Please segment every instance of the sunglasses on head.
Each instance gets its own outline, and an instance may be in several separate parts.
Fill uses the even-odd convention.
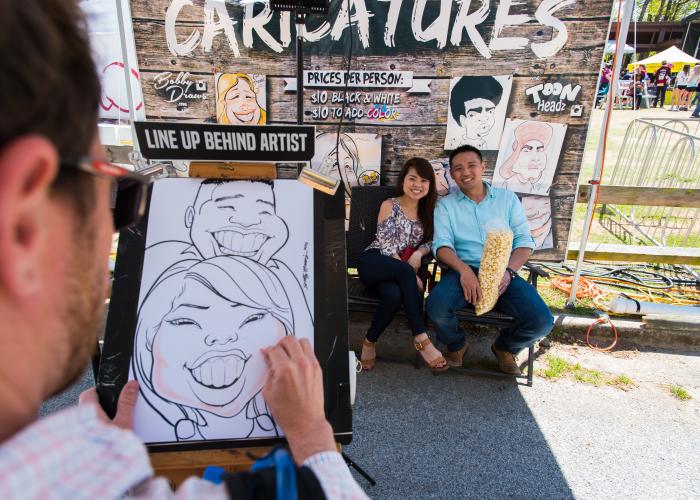
[[[120,231],[137,223],[145,213],[147,190],[151,180],[146,177],[114,164],[88,158],[84,158],[75,161],[61,160],[61,168],[69,168],[112,180],[112,210],[114,227],[116,231]]]

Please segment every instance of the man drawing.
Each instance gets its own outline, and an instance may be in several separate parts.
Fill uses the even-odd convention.
[[[126,229],[139,218],[145,179],[106,162],[106,153],[98,142],[97,116],[101,90],[77,3],[73,0],[0,0],[1,73],[0,123],[0,331],[0,499],[59,498],[63,499],[186,498],[228,499],[228,486],[190,476],[175,493],[166,478],[155,478],[146,448],[131,430],[139,387],[135,381],[124,385],[114,419],[110,420],[100,407],[94,388],[81,395],[81,404],[38,419],[40,404],[73,384],[83,374],[95,348],[105,313],[104,299],[108,292],[107,258],[114,230]],[[285,335],[275,346],[260,352],[270,369],[262,392],[276,423],[283,430],[296,464],[310,468],[326,498],[367,499],[352,477],[336,447],[332,428],[324,414],[323,375],[310,342]]]

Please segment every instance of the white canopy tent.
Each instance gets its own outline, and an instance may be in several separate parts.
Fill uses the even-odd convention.
[[[628,65],[628,69],[631,71],[636,66],[645,65],[648,71],[654,71],[660,67],[662,62],[666,61],[673,64],[672,72],[680,72],[685,64],[693,65],[700,62],[700,60],[693,57],[674,46],[673,46],[665,50],[647,58]]]
[[[614,53],[616,49],[616,42],[612,41],[607,41],[605,47],[604,51],[607,55],[607,53]],[[633,54],[635,51],[634,47],[633,47],[629,45],[625,44],[623,51],[624,51],[624,54]]]

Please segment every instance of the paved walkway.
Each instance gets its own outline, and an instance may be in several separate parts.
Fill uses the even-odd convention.
[[[354,410],[354,441],[345,451],[379,481],[374,488],[357,478],[371,496],[378,499],[547,498],[700,498],[700,356],[671,353],[624,351],[604,355],[585,348],[555,345],[548,353],[612,374],[625,374],[633,378],[639,386],[627,392],[610,387],[595,387],[567,380],[552,382],[537,376],[533,388],[517,385],[506,379],[470,376],[455,372],[433,377],[427,369],[416,370],[409,365],[379,361],[375,371],[358,375],[358,395]],[[80,390],[92,382],[87,374],[79,385],[44,405],[44,414],[74,402]],[[684,403],[673,398],[668,389],[669,383],[684,386],[694,398]]]
[[[635,380],[639,387],[627,392],[610,387],[596,387],[566,380],[551,382],[538,376],[532,389],[496,378],[468,376],[456,373],[434,377],[425,369],[417,370],[405,364],[379,363],[373,372],[360,374],[354,417],[355,440],[345,451],[377,479],[378,486],[366,488],[371,497],[391,499],[422,498],[700,498],[700,357],[659,353],[620,352],[612,355],[596,353],[587,349],[560,345],[549,352],[613,374],[626,374]],[[683,385],[695,398],[685,402],[676,401],[667,388],[670,383]]]

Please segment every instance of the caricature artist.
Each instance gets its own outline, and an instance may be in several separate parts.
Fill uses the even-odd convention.
[[[154,478],[146,449],[131,430],[138,385],[132,381],[123,388],[115,418],[111,422],[99,408],[94,390],[82,394],[80,405],[37,421],[38,409],[44,400],[68,387],[81,376],[89,360],[103,316],[107,284],[107,260],[113,231],[135,223],[144,183],[140,177],[105,163],[105,153],[98,142],[96,125],[100,88],[81,16],[75,0],[0,0],[1,80],[0,91],[0,245],[0,345],[0,498],[116,498],[128,495],[144,498],[228,498],[226,487],[191,477],[174,493],[164,478]],[[324,415],[321,371],[310,344],[287,335],[276,345],[262,352],[270,370],[263,392],[272,414],[285,433],[296,463],[310,468],[328,498],[366,498],[336,451],[331,427]],[[110,203],[116,186],[116,208],[110,212]]]

